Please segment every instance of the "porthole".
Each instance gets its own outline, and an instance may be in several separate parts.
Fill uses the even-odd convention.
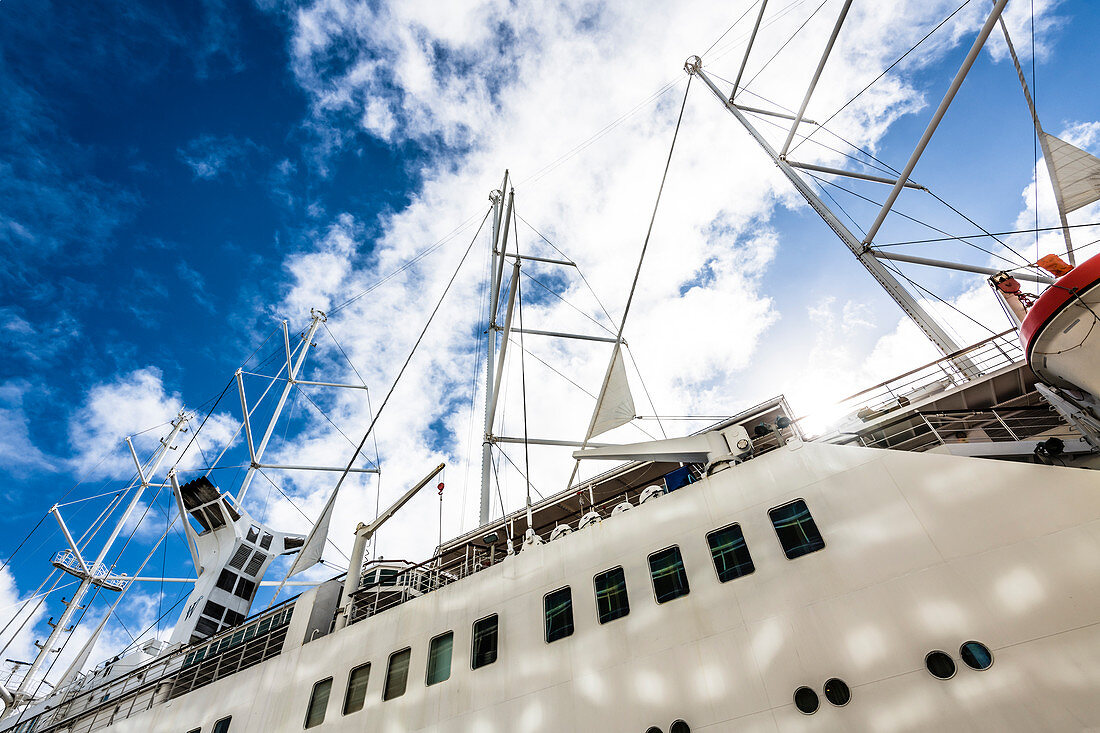
[[[670,725],[669,733],[690,733],[690,727],[684,720],[677,720]]]
[[[794,702],[798,710],[804,714],[809,715],[814,713],[818,710],[819,704],[819,699],[817,694],[813,689],[804,686],[797,689],[794,694]]]
[[[662,733],[661,729],[655,726],[652,726],[647,729],[645,733]]]
[[[993,658],[989,649],[983,643],[976,641],[967,641],[960,648],[960,655],[964,663],[969,667],[976,670],[984,670],[989,668],[993,662]]]
[[[836,706],[845,706],[851,699],[851,692],[849,686],[842,680],[838,678],[832,678],[827,680],[824,686],[823,691],[826,698],[830,703]]]
[[[939,679],[946,680],[954,676],[956,671],[956,667],[955,663],[948,654],[940,650],[936,650],[929,653],[925,658],[925,665],[930,674]]]

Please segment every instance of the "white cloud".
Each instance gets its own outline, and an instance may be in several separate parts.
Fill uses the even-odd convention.
[[[191,170],[195,180],[213,180],[225,174],[236,179],[242,174],[241,168],[247,164],[250,154],[259,149],[250,139],[241,140],[232,135],[216,136],[207,134],[190,141],[187,145],[177,150],[177,154],[182,162]]]
[[[24,396],[32,388],[24,381],[19,380],[0,383],[0,434],[3,438],[0,442],[0,469],[20,477],[32,471],[56,471],[57,467],[53,459],[46,453],[36,446],[29,433],[28,420],[23,407]]]
[[[134,445],[140,459],[147,460],[171,430],[170,423],[185,406],[178,393],[166,391],[160,371],[153,367],[144,367],[91,387],[83,404],[69,421],[68,432],[74,455],[70,462],[73,471],[82,476],[123,478],[136,474],[132,458],[123,441],[126,436],[133,436]],[[214,413],[208,420],[202,434],[188,450],[184,451],[194,433],[188,432],[178,437],[175,443],[179,448],[168,456],[162,464],[162,471],[178,463],[183,469],[202,465],[203,459],[199,448],[208,452],[224,445],[236,431],[236,423],[224,413]],[[196,429],[203,416],[196,415],[188,430]]]
[[[394,144],[412,143],[431,151],[420,189],[406,208],[370,223],[342,213],[285,263],[291,281],[280,308],[302,320],[309,307],[330,306],[367,289],[479,210],[506,165],[514,172],[518,211],[578,262],[615,320],[620,316],[651,211],[683,91],[682,60],[700,50],[732,20],[728,6],[699,3],[658,3],[639,13],[628,5],[573,2],[517,6],[504,3],[379,3],[321,0],[293,11],[292,69],[309,97],[322,155],[347,143],[355,129]],[[802,204],[774,167],[697,82],[691,96],[626,334],[660,413],[729,412],[760,399],[745,388],[757,343],[782,315],[762,284],[774,258],[793,254],[769,225],[777,206],[798,209]],[[461,470],[452,472],[445,502],[445,536],[469,524],[476,502],[481,407],[470,400],[485,378],[471,363],[487,244],[484,234],[376,431],[385,472],[383,506],[445,453]],[[469,228],[439,252],[332,316],[332,326],[378,399],[389,386],[473,231]],[[953,2],[857,3],[807,114],[822,119],[857,92],[956,6]],[[593,400],[531,358],[527,359],[529,432],[542,437],[578,438],[587,424]],[[889,77],[843,111],[829,127],[873,151],[891,123],[928,105],[923,92],[903,75]],[[796,108],[840,3],[829,3],[752,84],[752,90]],[[889,340],[848,354],[827,354],[822,340],[809,359],[838,378],[819,385],[838,398],[851,378],[912,365],[920,355]],[[529,338],[525,346],[592,392],[597,389],[609,354],[607,345]],[[384,544],[393,553],[420,558],[435,540],[436,496],[423,495],[395,519]],[[532,327],[600,333],[596,325],[525,280],[524,322]],[[903,64],[906,73],[926,69],[960,44],[969,44],[985,10],[970,7]],[[809,13],[797,8],[769,23],[758,41],[746,78],[750,80]],[[544,494],[562,489],[572,465],[565,452],[532,448],[532,480]],[[556,281],[564,297],[594,319],[613,328],[576,277],[533,264],[524,271]],[[829,304],[815,317],[846,340],[857,322],[873,320],[860,300]],[[349,448],[320,421],[293,446],[298,453],[337,461]],[[331,535],[346,546],[354,522],[373,513],[371,490],[347,492]],[[747,23],[724,38],[704,60],[707,70],[730,79],[736,72]],[[512,359],[503,383],[508,403],[495,432],[514,435],[523,430],[518,359]],[[327,405],[355,439],[370,421],[358,396],[335,397]],[[333,481],[295,477],[292,489],[314,515]],[[809,373],[802,359],[792,359],[773,375],[772,390]],[[503,465],[504,503],[511,509],[522,497],[522,480]],[[327,371],[349,372],[332,346],[322,345],[317,358]],[[838,163],[838,154],[805,144],[799,158]],[[555,255],[520,223],[521,248]],[[679,83],[650,104],[637,104],[667,80]],[[608,440],[642,438],[634,427],[623,427]],[[590,147],[587,138],[611,123],[615,125]],[[295,511],[283,506],[279,521],[295,522]],[[1040,19],[1048,17],[1051,3],[1036,4]],[[509,447],[509,455],[522,465],[523,451]],[[638,408],[646,403],[635,379]],[[767,136],[782,134],[761,122]]]

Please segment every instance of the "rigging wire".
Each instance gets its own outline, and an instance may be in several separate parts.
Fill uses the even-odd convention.
[[[966,318],[994,336],[998,336],[998,333],[985,324],[980,322],[951,303],[925,287],[916,282],[907,276],[897,267],[893,263],[887,262],[883,262],[884,266],[905,280],[913,286]]]
[[[1034,0],[1030,2],[1030,34],[1032,78],[1032,103],[1038,110],[1035,46],[1035,23]],[[1038,191],[1039,170],[1038,165],[1039,156],[1038,147],[1038,134],[1032,136],[1033,140],[1033,168],[1036,184],[1034,188],[1034,212],[1035,230],[1039,229],[1039,214]],[[1038,231],[1036,231],[1035,239],[1036,253],[1036,262],[1040,258],[1039,241]]]
[[[1000,232],[962,235],[967,238],[975,238],[1001,236],[1005,236],[1017,234],[1030,234],[1034,232],[1059,231],[1063,229],[1062,225],[1049,227],[1031,228],[1001,231]],[[961,238],[954,236],[946,236],[946,237],[901,241],[877,244],[876,247],[886,247],[952,241]],[[1100,222],[1089,222],[1091,223],[1072,224],[1068,228],[1080,228],[1100,226]]]
[[[829,0],[823,0],[811,13],[806,19],[788,38],[768,60],[744,86],[749,86],[760,76],[775,59],[794,39],[816,15]]]
[[[343,302],[333,307],[328,311],[328,315],[333,315],[349,305],[355,302],[387,282],[394,277],[408,269],[421,260],[430,255],[452,240],[476,221],[476,213],[427,248],[423,250],[401,266],[376,282],[366,289]]]
[[[660,203],[682,122],[693,76],[689,76],[684,96],[682,101],[669,150],[651,217],[643,243],[634,276],[617,333],[615,349],[619,349],[622,342],[622,336],[636,290],[645,256],[647,252]],[[614,351],[600,389],[601,399],[606,389],[613,369],[615,356]],[[584,441],[586,445],[600,407],[601,400],[599,397]],[[579,459],[575,459],[573,469],[567,487],[571,487],[579,467]]]
[[[898,210],[893,210],[897,215],[933,231],[946,235],[948,240],[957,241],[1003,261],[1018,268],[1029,267],[1035,267],[1016,251],[1009,248],[1010,251],[1024,261],[1025,265],[1018,265],[1005,256],[972,243],[961,237],[953,237],[943,230],[922,220]],[[818,176],[807,170],[806,174],[820,183],[831,186],[874,205],[880,206],[883,204],[827,179]]]
[[[528,413],[525,370],[526,356],[526,350],[524,346],[524,330],[522,284],[522,278],[516,278],[515,285],[517,298],[518,318],[520,330],[520,359],[521,397],[523,412],[524,459],[526,472],[525,476],[526,488],[526,507],[531,507],[531,482],[529,477],[530,471],[528,421]],[[520,253],[519,237],[516,236],[516,252],[518,257]],[[523,261],[517,258],[517,266]],[[516,221],[513,206],[513,221]],[[514,225],[518,230],[518,222]],[[532,532],[534,528],[528,527]]]
[[[485,321],[490,296],[489,285],[492,269],[492,251],[497,243],[492,242],[485,255],[478,300],[479,306],[477,319],[475,323],[475,345],[472,375],[470,385],[470,404],[468,415],[465,464],[464,469],[461,505],[462,517],[466,516],[472,456],[475,452],[474,429],[476,418],[476,401],[481,365],[482,333],[479,326]],[[485,331],[484,335],[489,336],[491,329]]]
[[[751,10],[759,4],[760,0],[756,0],[749,5],[748,5],[743,13],[727,27],[727,29],[700,55],[700,59],[704,57],[742,20],[746,17]]]
[[[955,10],[941,21],[908,50],[887,67],[874,79],[831,114],[803,139],[793,146],[787,154],[792,155],[800,145],[811,137],[817,129],[821,129],[836,117],[845,109],[884,77],[926,41],[953,17],[967,6],[972,0],[964,0]]]
[[[373,415],[366,432],[357,447],[333,490],[334,493],[339,490],[362,450],[393,393],[416,352],[458,275],[492,210],[488,208],[478,228],[462,256],[453,274],[452,274],[412,348],[390,387],[380,406],[379,410]]]

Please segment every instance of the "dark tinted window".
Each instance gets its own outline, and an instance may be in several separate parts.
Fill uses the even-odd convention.
[[[826,681],[823,689],[826,699],[832,704],[838,706],[844,706],[851,700],[851,692],[848,686],[844,681],[837,678],[833,678]]]
[[[478,620],[473,624],[472,639],[472,668],[476,669],[491,664],[496,661],[498,648],[498,616],[494,615]]]
[[[825,543],[804,501],[800,499],[770,510],[769,514],[780,542],[788,559],[793,559],[824,548]]]
[[[432,685],[445,681],[449,678],[451,670],[453,643],[453,632],[448,632],[432,639],[429,648],[427,668],[426,685]]]
[[[321,724],[324,721],[333,681],[331,677],[317,682],[313,687],[305,720],[305,728],[311,728]]]
[[[570,636],[574,632],[574,627],[570,587],[567,586],[548,594],[544,598],[545,626],[545,638],[548,643]]]
[[[706,536],[718,578],[722,583],[752,573],[754,569],[754,565],[750,555],[741,529],[739,525],[735,524],[713,531]]]
[[[676,720],[671,725],[669,729],[669,733],[690,733],[691,730],[689,725],[684,720]]]
[[[366,663],[355,668],[350,671],[343,709],[343,715],[357,712],[363,708],[371,667],[370,663]]]
[[[815,713],[819,706],[819,699],[815,691],[808,687],[799,687],[794,694],[794,702],[798,710],[803,713],[809,715]]]
[[[234,593],[239,597],[249,600],[251,600],[255,592],[256,586],[255,582],[246,578],[242,577],[238,581]]]
[[[187,733],[201,733],[201,728],[196,728],[192,730]]]
[[[629,605],[624,572],[621,567],[617,567],[595,576],[594,581],[596,601],[599,622],[602,624],[626,616],[629,612]]]
[[[982,643],[975,641],[969,641],[960,646],[960,654],[963,661],[967,666],[977,670],[983,670],[989,668],[993,662],[993,658],[989,649]]]
[[[228,716],[217,721],[212,729],[212,733],[228,733],[231,721],[231,716]]]
[[[383,700],[389,700],[403,695],[406,691],[409,665],[411,657],[411,648],[406,648],[391,655],[389,661],[383,696]]]
[[[956,669],[956,665],[949,655],[942,651],[937,650],[929,653],[925,659],[925,666],[932,675],[940,679],[948,679],[954,676]]]
[[[685,595],[689,594],[689,586],[686,573],[678,546],[673,546],[648,556],[653,586],[657,602],[664,603]]]
[[[235,582],[237,578],[236,574],[227,569],[222,569],[215,586],[228,592],[233,592]]]

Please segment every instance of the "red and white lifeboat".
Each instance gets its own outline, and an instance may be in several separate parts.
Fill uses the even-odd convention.
[[[1095,255],[1060,277],[1034,303],[1020,326],[1020,337],[1028,364],[1043,381],[1054,386],[1082,390],[1096,397],[1100,395],[1100,293],[1100,255]]]

